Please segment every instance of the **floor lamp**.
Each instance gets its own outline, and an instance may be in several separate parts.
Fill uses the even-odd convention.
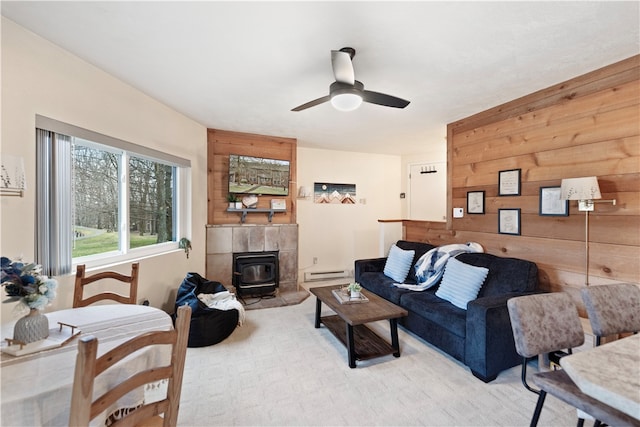
[[[587,177],[563,179],[561,183],[561,199],[566,200],[578,200],[578,210],[585,212],[585,286],[589,286],[589,212],[594,211],[594,205],[596,201],[601,202],[609,202],[616,206],[616,200],[597,200],[602,198],[597,179],[594,175],[593,177]]]

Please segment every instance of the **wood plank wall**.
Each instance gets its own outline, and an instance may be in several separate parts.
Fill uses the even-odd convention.
[[[208,203],[208,224],[241,224],[241,217],[240,213],[230,213],[226,211],[228,204],[227,198],[228,190],[229,154],[245,155],[290,161],[289,195],[285,197],[279,196],[259,196],[258,208],[269,208],[271,198],[286,199],[287,213],[275,213],[271,223],[278,224],[296,224],[296,165],[297,139],[277,137],[212,129],[208,129],[207,161],[208,169],[208,181],[207,185]],[[261,213],[254,213],[246,216],[245,224],[268,224],[268,215]]]
[[[539,188],[545,186],[559,186],[562,178],[597,176],[603,199],[616,199],[618,204],[598,203],[589,218],[590,246],[589,281],[591,285],[625,282],[640,283],[640,56],[635,56],[448,125],[448,212],[454,207],[465,207],[465,218],[457,219],[450,218],[446,223],[404,221],[405,238],[437,244],[472,241],[480,242],[489,253],[533,260],[539,267],[541,288],[552,291],[568,291],[584,313],[579,291],[585,285],[585,214],[577,210],[577,202],[571,202],[569,217],[539,216]],[[521,196],[498,197],[498,171],[521,168],[522,187]],[[498,234],[498,208],[521,208],[521,236]],[[466,192],[485,190],[485,215],[466,215]]]

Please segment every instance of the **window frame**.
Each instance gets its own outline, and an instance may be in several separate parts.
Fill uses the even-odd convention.
[[[120,154],[119,175],[118,208],[119,250],[74,258],[70,257],[72,270],[79,264],[84,264],[89,268],[101,267],[130,261],[136,259],[155,256],[179,250],[179,240],[183,237],[191,238],[191,161],[163,152],[108,136],[42,116],[36,115],[36,128],[69,136],[73,139],[77,139],[79,144],[102,150]],[[131,156],[168,165],[173,168],[174,192],[173,213],[175,220],[175,241],[164,242],[136,248],[129,248],[130,224],[129,211],[129,160]],[[37,174],[44,173],[39,166]],[[58,224],[51,224],[50,227],[54,227]],[[37,216],[41,215],[36,211]]]

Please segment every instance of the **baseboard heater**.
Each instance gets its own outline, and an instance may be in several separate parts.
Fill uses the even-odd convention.
[[[324,280],[349,277],[351,273],[350,270],[335,270],[331,271],[307,272],[304,273],[305,282]]]

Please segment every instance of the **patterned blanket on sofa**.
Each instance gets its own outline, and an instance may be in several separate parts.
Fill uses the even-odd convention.
[[[464,244],[455,244],[445,245],[431,249],[416,261],[415,266],[415,272],[417,284],[394,283],[394,285],[400,288],[416,291],[423,291],[438,283],[444,272],[445,266],[449,259],[462,253],[479,252],[485,252],[479,243],[471,242]]]

